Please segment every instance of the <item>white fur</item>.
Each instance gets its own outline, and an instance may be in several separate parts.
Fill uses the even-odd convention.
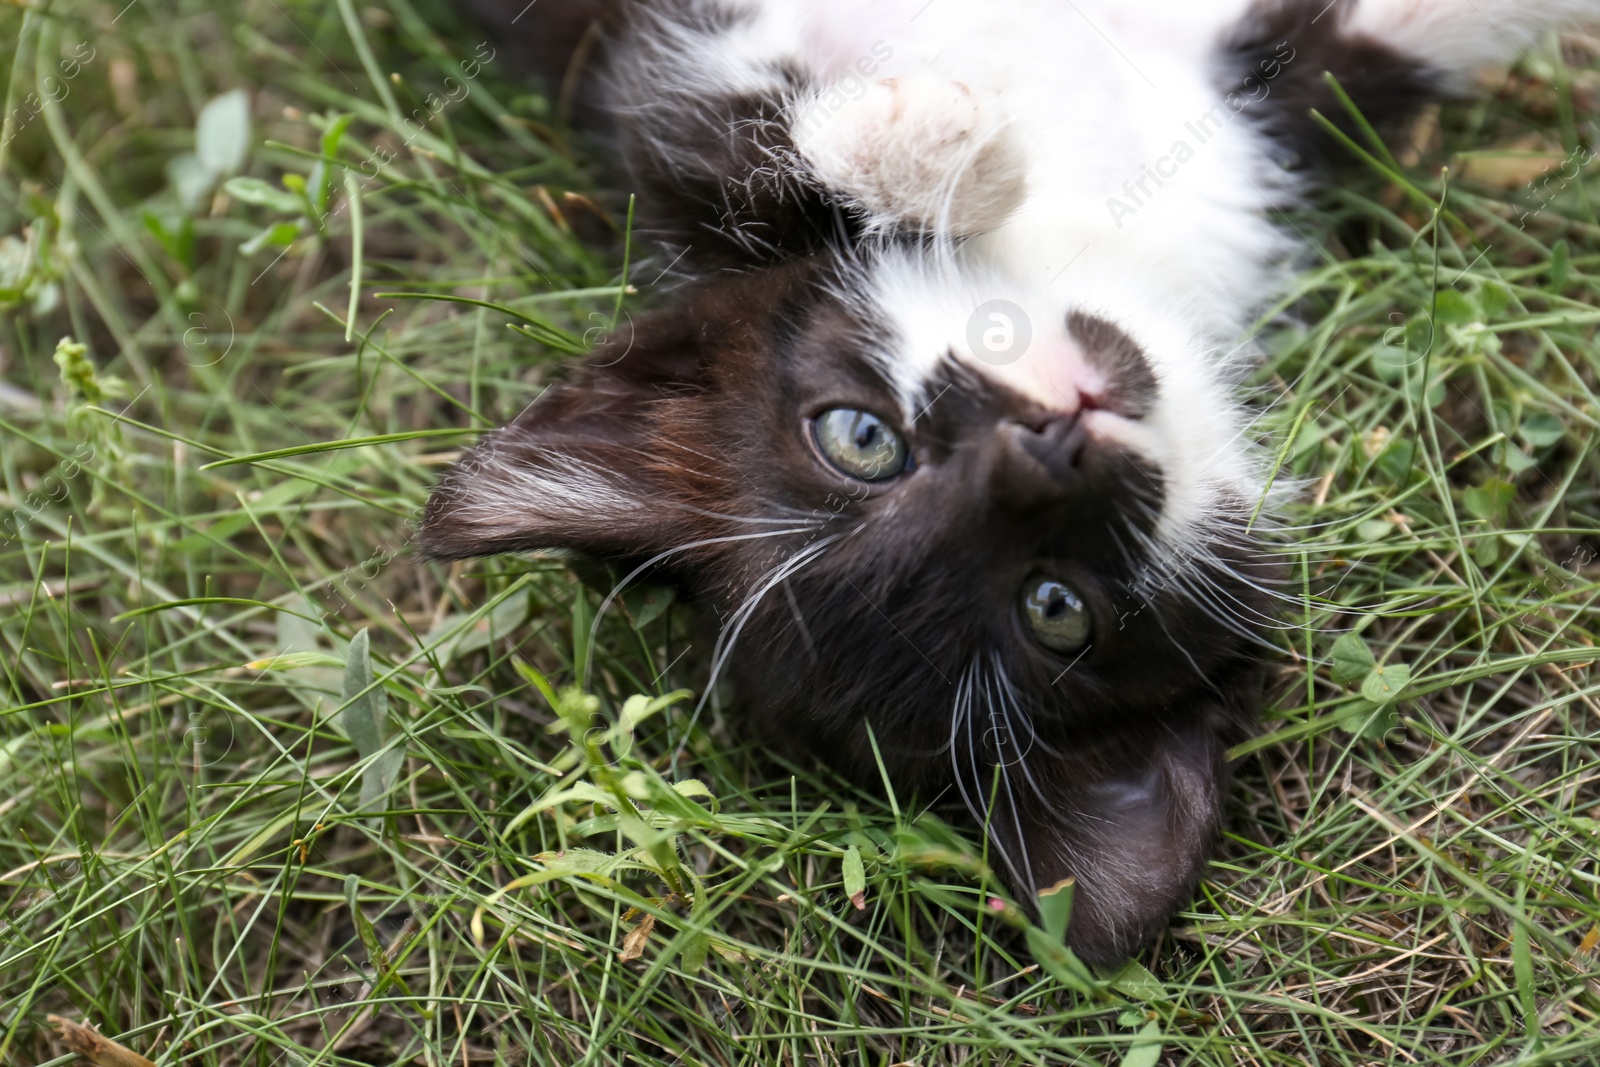
[[[749,16],[714,42],[676,40],[662,50],[697,87],[770,85],[780,63],[807,69],[818,87],[791,102],[798,152],[830,187],[858,201],[882,228],[910,226],[973,240],[936,244],[932,251],[864,254],[858,281],[842,286],[864,300],[892,342],[875,356],[899,389],[907,421],[936,399],[925,386],[934,367],[950,355],[1047,403],[1076,396],[1071,376],[1089,373],[1064,328],[1069,312],[1086,311],[1110,320],[1142,345],[1159,383],[1159,401],[1141,424],[1092,412],[1093,432],[1160,464],[1167,490],[1159,533],[1169,546],[1193,545],[1226,501],[1255,503],[1265,482],[1236,393],[1236,338],[1282,284],[1295,245],[1267,219],[1267,210],[1293,203],[1298,189],[1276,166],[1245,112],[1259,101],[1221,100],[1213,81],[1217,42],[1247,14],[1247,0],[879,0],[711,0]],[[1326,15],[1331,24],[1375,37],[1453,77],[1511,57],[1551,26],[1600,13],[1600,0],[1335,0]],[[995,367],[969,350],[967,325],[976,307],[1003,298],[1023,308],[1036,333],[1031,360]]]
[[[845,190],[872,216],[879,229],[907,228],[964,237],[999,228],[1021,205],[1027,190],[1028,157],[1017,131],[1011,126],[999,95],[992,90],[980,91],[928,69],[869,83],[860,97],[835,104],[836,87],[825,88],[795,107],[793,125],[797,147],[816,175],[830,188]]]
[[[1593,0],[1363,0],[1349,15],[1349,28],[1381,40],[1397,49],[1424,59],[1442,72],[1453,75],[1458,86],[1464,86],[1470,76],[1488,67],[1504,64],[1517,57],[1555,27],[1600,16],[1600,4]]]

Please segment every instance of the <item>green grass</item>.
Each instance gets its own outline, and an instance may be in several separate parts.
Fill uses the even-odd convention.
[[[1413,154],[1385,155],[1293,222],[1319,249],[1291,298],[1261,326],[1263,434],[1297,492],[1284,517],[1294,591],[1262,736],[1240,752],[1229,833],[1201,892],[1139,969],[1091,976],[1048,954],[1037,964],[1015,910],[998,911],[977,834],[744,748],[732,693],[690,729],[689,704],[645,700],[704,685],[707,665],[683,610],[637,599],[590,630],[600,599],[552,558],[424,565],[406,547],[428,486],[473,433],[510,416],[617,311],[652,299],[646,269],[623,294],[625,204],[601,198],[546,101],[527,94],[503,55],[462,71],[479,41],[440,0],[38,0],[0,6],[0,91],[12,116],[0,177],[0,1064],[68,1063],[45,1016],[84,1020],[162,1065],[507,1064],[1576,1064],[1600,1062],[1600,770],[1596,635],[1600,224],[1581,178],[1530,189],[1484,179],[1491,155],[1543,147],[1563,156],[1590,140],[1600,74],[1591,54],[1538,52],[1495,97],[1446,110]],[[201,108],[238,88],[250,90],[251,140],[206,133],[192,162]],[[452,96],[420,130],[400,118]],[[241,149],[244,184],[217,185]]]

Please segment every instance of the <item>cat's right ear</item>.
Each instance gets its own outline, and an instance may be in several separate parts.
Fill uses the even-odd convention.
[[[678,423],[708,387],[702,360],[704,339],[689,315],[667,312],[644,318],[592,352],[572,380],[552,386],[511,423],[494,432],[461,458],[435,489],[425,509],[419,539],[423,552],[433,558],[454,559],[538,549],[569,548],[596,557],[623,560],[654,555],[692,538],[693,509],[684,507],[691,490],[673,444],[685,431]]]

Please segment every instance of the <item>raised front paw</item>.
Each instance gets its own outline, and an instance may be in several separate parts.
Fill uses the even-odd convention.
[[[793,125],[796,147],[819,179],[831,189],[855,201],[869,213],[875,229],[906,229],[956,236],[972,235],[999,227],[1022,201],[1026,184],[1026,157],[998,97],[929,71],[868,84],[841,85],[814,95],[797,108]]]

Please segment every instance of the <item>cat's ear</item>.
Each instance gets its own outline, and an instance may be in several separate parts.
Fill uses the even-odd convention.
[[[991,826],[1011,863],[1027,870],[1033,883],[1022,892],[1046,890],[1070,877],[1075,882],[1066,941],[1083,959],[1096,964],[1116,964],[1148,944],[1192,894],[1208,858],[1220,824],[1227,770],[1224,745],[1217,732],[1197,722],[1173,729],[1153,727],[1151,733],[1090,753],[1077,749],[1056,756],[1037,750],[1026,758],[1034,787],[1014,781],[1017,811],[997,811]]]
[[[672,436],[670,413],[706,390],[701,337],[687,315],[669,312],[642,319],[590,353],[571,380],[551,387],[513,421],[482,440],[445,475],[426,505],[419,540],[424,553],[435,558],[455,559],[537,549],[565,548],[604,558],[626,559],[657,554],[685,538],[678,466],[666,462],[663,440]]]

